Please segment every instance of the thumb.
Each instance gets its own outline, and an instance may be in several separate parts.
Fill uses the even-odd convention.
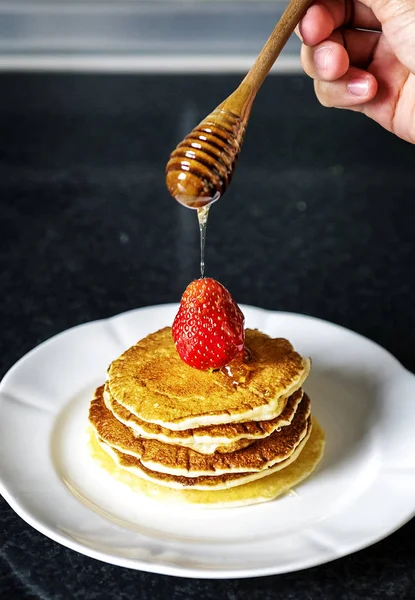
[[[382,25],[382,31],[395,54],[402,64],[408,68],[413,73],[415,73],[415,0],[363,0],[366,5],[370,6],[373,12]]]

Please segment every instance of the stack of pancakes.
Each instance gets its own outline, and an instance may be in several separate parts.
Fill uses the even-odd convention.
[[[117,477],[152,496],[207,505],[232,506],[268,500],[288,490],[311,473],[321,457],[324,445],[324,434],[310,413],[310,400],[301,388],[310,370],[310,361],[297,354],[286,339],[274,339],[256,330],[246,330],[247,360],[235,370],[232,365],[219,371],[199,371],[185,364],[178,356],[169,327],[148,336],[129,349],[110,365],[106,384],[98,388],[90,405],[89,420],[95,435],[91,445],[97,457],[101,448],[111,457],[105,466]],[[101,464],[106,464],[101,451]]]

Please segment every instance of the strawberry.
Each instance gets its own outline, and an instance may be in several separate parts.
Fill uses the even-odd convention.
[[[189,365],[199,370],[218,369],[224,366],[237,357],[243,357],[245,335],[243,314],[227,289],[216,280],[209,278],[203,278],[191,282],[183,294],[179,310],[174,320],[172,329],[173,337],[178,352],[183,361]]]

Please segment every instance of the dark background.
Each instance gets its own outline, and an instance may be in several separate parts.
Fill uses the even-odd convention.
[[[145,305],[177,301],[188,282],[198,276],[199,245],[196,215],[171,200],[164,186],[164,168],[170,152],[189,130],[233,90],[240,78],[235,76],[4,75],[0,76],[0,377],[29,349],[68,327]],[[254,106],[237,172],[228,193],[211,209],[207,242],[207,275],[215,277],[228,287],[237,301],[271,309],[299,312],[330,320],[360,332],[387,348],[408,368],[415,371],[414,297],[415,147],[397,139],[360,114],[320,107],[314,97],[311,82],[300,76],[270,76]],[[140,573],[104,564],[59,546],[29,527],[0,499],[0,597],[15,599],[194,599],[336,599],[415,598],[415,521],[380,543],[333,563],[298,573],[260,579],[225,581],[188,580]]]

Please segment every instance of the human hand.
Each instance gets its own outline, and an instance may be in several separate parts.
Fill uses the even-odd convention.
[[[314,79],[315,92],[321,104],[328,107],[348,108],[365,114],[404,140],[415,143],[415,0],[317,0],[308,10],[296,30],[303,43],[301,53],[302,66],[307,74]]]

